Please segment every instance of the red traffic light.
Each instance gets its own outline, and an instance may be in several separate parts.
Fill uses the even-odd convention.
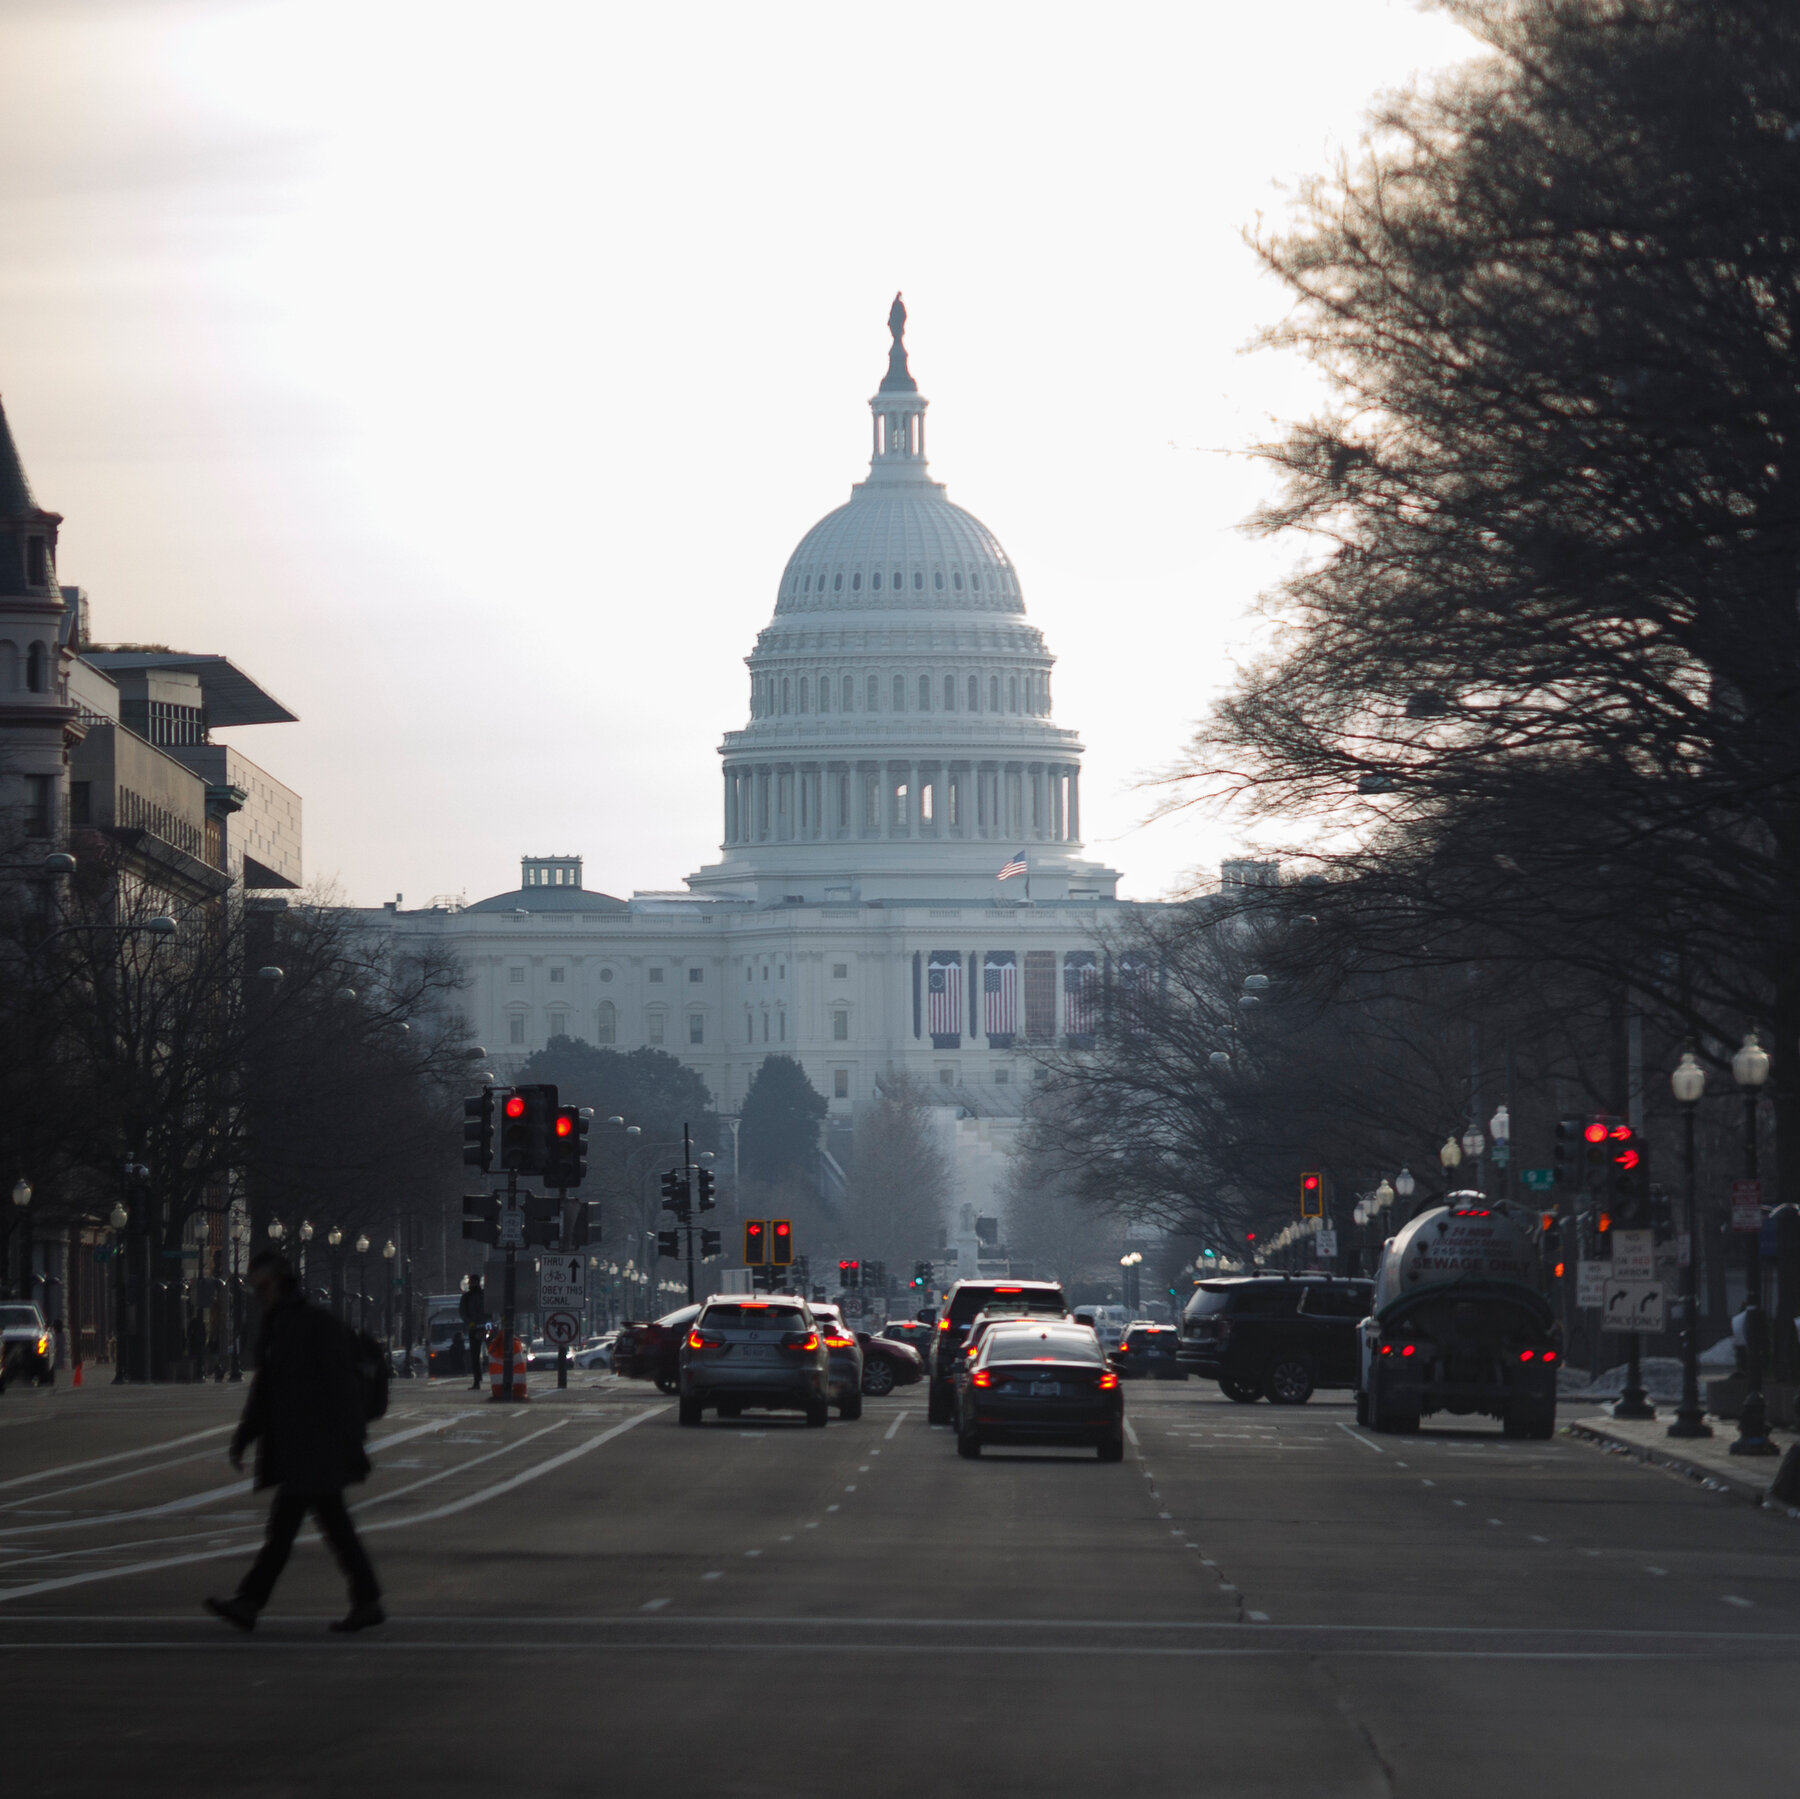
[[[1613,1125],[1609,1133],[1610,1137],[1616,1141],[1629,1141],[1633,1135],[1632,1127],[1628,1124]]]
[[[1641,1158],[1639,1151],[1634,1148],[1627,1148],[1614,1156],[1613,1160],[1616,1166],[1626,1170],[1634,1169],[1639,1165]]]
[[[574,1135],[575,1125],[575,1117],[567,1112],[559,1112],[554,1121],[554,1133],[559,1138],[566,1138]]]
[[[527,1110],[527,1101],[523,1095],[515,1093],[508,1096],[504,1104],[504,1115],[511,1120],[523,1117]]]
[[[1303,1190],[1307,1192],[1313,1192],[1318,1190],[1320,1183],[1318,1174],[1307,1174],[1302,1177]]]
[[[1598,1232],[1603,1233],[1609,1232],[1613,1224],[1610,1212],[1603,1211],[1598,1214],[1596,1222],[1596,1228]]]
[[[1596,1120],[1589,1123],[1584,1130],[1584,1137],[1587,1142],[1596,1144],[1604,1142],[1609,1134],[1609,1128],[1603,1120]]]

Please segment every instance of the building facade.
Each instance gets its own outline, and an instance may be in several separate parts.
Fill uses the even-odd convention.
[[[721,853],[677,890],[614,898],[585,888],[579,856],[524,858],[519,888],[469,905],[389,912],[394,931],[437,934],[455,946],[471,978],[466,1003],[479,1038],[505,1069],[561,1034],[620,1049],[659,1047],[695,1069],[726,1113],[736,1111],[757,1065],[771,1052],[795,1056],[844,1128],[887,1076],[912,1075],[938,1099],[968,1204],[986,1210],[1033,1061],[1024,1051],[1091,1035],[1103,981],[1103,937],[1119,875],[1082,855],[1079,736],[1053,717],[1052,655],[1026,615],[1020,576],[994,535],[928,475],[925,402],[907,365],[903,306],[895,299],[888,369],[873,400],[869,475],[799,541],[777,584],[773,614],[748,657],[747,719],[722,740]]]

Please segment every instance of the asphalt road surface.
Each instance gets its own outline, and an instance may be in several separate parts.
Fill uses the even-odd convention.
[[[230,1591],[256,1544],[263,1506],[223,1460],[240,1388],[10,1390],[0,1401],[0,1634],[7,1680],[0,1749],[9,1795],[586,1795],[607,1791],[736,1799],[943,1793],[1525,1796],[1791,1795],[1800,1785],[1800,1525],[1571,1440],[1507,1443],[1487,1426],[1374,1439],[1331,1397],[1294,1410],[1229,1405],[1210,1384],[1130,1385],[1125,1465],[1070,1452],[995,1451],[964,1463],[912,1388],[818,1432],[777,1417],[678,1429],[672,1403],[643,1385],[582,1374],[509,1410],[447,1383],[396,1386],[355,1511],[386,1588],[391,1623],[357,1639],[325,1634],[345,1597],[323,1546],[305,1537],[255,1636],[245,1639],[200,1612],[203,1594]]]

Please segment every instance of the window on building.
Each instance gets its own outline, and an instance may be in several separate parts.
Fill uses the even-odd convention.
[[[848,963],[834,963],[832,967],[832,974],[834,979],[843,980],[848,978]]]
[[[26,661],[26,684],[28,691],[36,693],[48,692],[47,657],[44,643],[40,640],[33,640],[28,647]]]
[[[762,1040],[765,1044],[770,1041],[770,1018],[766,1009],[762,1015]]]
[[[616,1042],[617,1020],[616,1009],[612,1001],[603,1001],[598,1005],[596,1024],[596,1043],[608,1047]]]
[[[839,1068],[833,1070],[833,1099],[843,1100],[848,1099],[850,1091],[849,1069]]]
[[[1000,687],[999,676],[990,676],[989,685],[989,711],[996,712],[1000,711]]]
[[[786,1039],[785,1025],[786,1017],[784,1009],[778,1009],[777,1015],[778,1035],[777,1040],[784,1043]]]
[[[840,1009],[832,1012],[832,1036],[834,1041],[847,1041],[849,1034],[849,1017],[848,1012]]]
[[[867,679],[866,709],[871,712],[877,711],[879,707],[879,684],[877,676],[870,675]]]
[[[791,679],[785,676],[781,678],[780,695],[780,709],[783,714],[789,713],[791,709]]]
[[[647,972],[647,980],[653,984],[661,984],[664,979],[664,969],[660,966],[651,966]]]
[[[834,576],[833,589],[834,592],[842,590],[843,582],[843,576],[840,571]]]
[[[550,1012],[548,1020],[548,1037],[568,1036],[566,1013],[559,1012]]]
[[[47,539],[35,535],[27,540],[27,585],[38,588],[48,587],[50,581]]]
[[[948,806],[948,825],[953,828],[958,826],[959,822],[961,782],[953,779],[949,784],[947,796]]]
[[[944,590],[945,584],[943,572],[940,570],[934,570],[934,586],[936,590],[940,592]]]
[[[954,710],[956,705],[956,682],[954,676],[945,676],[943,684],[943,706],[946,711]]]
[[[691,984],[697,984],[702,982],[704,978],[704,970],[702,966],[696,965],[688,968],[688,978]]]
[[[1010,1069],[1003,1067],[995,1068],[993,1078],[996,1085],[1010,1084]]]
[[[956,1069],[952,1066],[941,1066],[937,1071],[939,1083],[947,1086],[956,1084]]]
[[[953,591],[961,592],[963,588],[963,577],[960,571],[953,571],[952,576]]]
[[[831,709],[831,683],[828,677],[821,676],[818,681],[819,711],[823,714],[828,714]]]
[[[561,984],[565,982],[566,976],[566,968],[561,965],[553,965],[549,971],[549,979],[552,984]]]
[[[915,570],[913,577],[913,584],[915,591],[921,591],[924,586],[923,571]]]
[[[601,967],[599,978],[602,983],[610,983],[614,978],[614,972],[613,968],[609,966]]]
[[[850,780],[848,774],[840,774],[836,780],[838,804],[837,809],[837,825],[839,829],[848,829],[850,824]]]
[[[746,1042],[754,1044],[755,1039],[755,1020],[753,1011],[746,1009]]]
[[[74,826],[87,826],[92,822],[91,811],[91,783],[87,781],[73,781],[70,785],[70,823]]]
[[[810,712],[810,681],[808,677],[803,676],[799,678],[798,695],[799,702],[798,709],[800,713],[804,714]]]
[[[970,674],[967,681],[967,709],[972,712],[979,711],[979,677]]]
[[[920,816],[922,824],[934,822],[935,814],[935,783],[923,782],[920,787]]]
[[[862,578],[860,571],[853,574],[851,585],[853,592],[861,590]]]
[[[651,1011],[647,1016],[646,1040],[652,1046],[661,1046],[665,1039],[666,1016],[659,1008]]]
[[[880,591],[882,587],[882,574],[878,571],[871,574],[871,591]]]
[[[523,984],[526,976],[526,969],[520,965],[511,965],[508,970],[509,982],[513,984]]]
[[[520,1013],[514,1013],[509,1018],[509,1042],[514,1045],[523,1045],[526,1040],[526,1016]]]
[[[1016,714],[1019,710],[1019,687],[1018,676],[1009,676],[1008,691],[1008,710]]]
[[[896,674],[893,679],[893,707],[897,712],[905,709],[905,677]]]
[[[777,965],[777,980],[785,981],[787,974],[787,967],[784,965]]]
[[[893,793],[893,823],[896,828],[905,829],[908,823],[908,787],[904,782],[895,786]]]
[[[688,1024],[688,1040],[691,1045],[702,1045],[705,1039],[703,1014],[696,1012],[689,1015]]]
[[[930,711],[932,704],[932,695],[931,680],[929,676],[920,675],[918,683],[919,701],[919,709],[923,711]]]
[[[854,682],[851,676],[843,676],[841,687],[841,703],[840,710],[845,713],[853,711]]]
[[[57,777],[49,774],[34,774],[26,777],[26,814],[24,824],[25,833],[28,837],[45,839],[54,837]]]
[[[761,966],[761,978],[766,982],[770,977],[770,966],[766,963]]]

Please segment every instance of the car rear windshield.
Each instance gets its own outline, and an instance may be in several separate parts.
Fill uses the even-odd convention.
[[[41,1331],[43,1327],[41,1318],[35,1307],[28,1305],[0,1306],[0,1329],[15,1329],[26,1328]]]
[[[966,1325],[982,1311],[1007,1309],[1061,1315],[1068,1309],[1060,1286],[1030,1288],[1012,1285],[981,1285],[959,1286],[952,1299],[948,1315],[953,1325]]]
[[[782,1305],[751,1305],[726,1304],[709,1306],[702,1321],[706,1325],[727,1329],[792,1331],[807,1328],[809,1322],[798,1307]]]
[[[1127,1341],[1140,1342],[1164,1336],[1172,1336],[1177,1335],[1173,1326],[1144,1326],[1134,1328],[1127,1333]]]
[[[1099,1365],[1104,1360],[1094,1335],[1085,1329],[1026,1327],[1015,1325],[999,1325],[987,1335],[985,1360],[990,1364],[1050,1359]]]
[[[665,1315],[655,1322],[660,1326],[671,1329],[688,1325],[699,1315],[701,1308],[697,1305],[682,1308]]]

